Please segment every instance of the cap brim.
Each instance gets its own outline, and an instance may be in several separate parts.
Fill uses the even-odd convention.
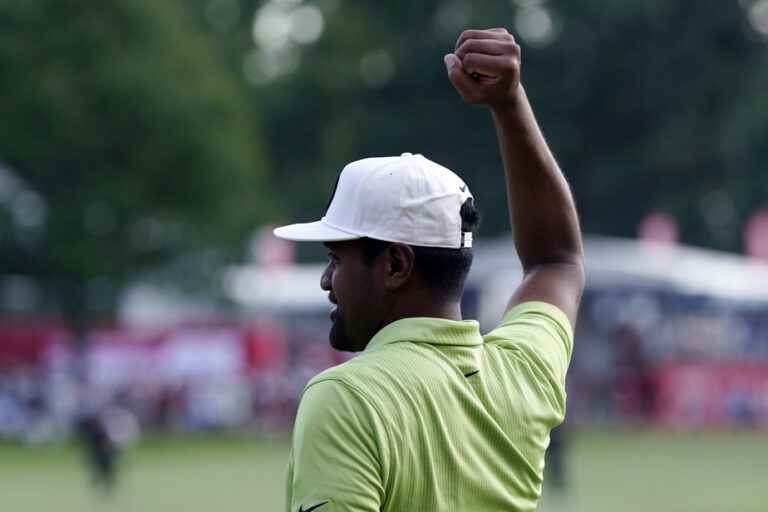
[[[361,238],[360,236],[337,229],[328,225],[322,221],[307,223],[300,223],[283,226],[274,229],[273,233],[276,237],[292,241],[326,242],[351,240]]]

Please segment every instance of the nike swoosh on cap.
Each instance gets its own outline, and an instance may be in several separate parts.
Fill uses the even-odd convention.
[[[305,509],[304,510],[303,505],[300,505],[298,512],[310,512],[319,508],[329,503],[329,501],[326,501],[319,503],[309,508]]]

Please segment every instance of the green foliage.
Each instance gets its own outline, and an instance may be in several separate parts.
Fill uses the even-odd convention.
[[[241,81],[220,61],[211,36],[197,27],[179,3],[144,0],[119,0],[108,2],[37,0],[9,0],[0,4],[0,157],[29,189],[42,196],[47,213],[43,224],[29,228],[14,227],[2,213],[0,259],[2,272],[33,276],[45,286],[54,305],[74,313],[85,307],[109,311],[116,293],[128,278],[181,255],[205,254],[208,263],[236,254],[245,235],[269,214],[272,204],[265,188],[263,151],[253,109]],[[102,291],[89,301],[86,291],[95,285]]]
[[[587,232],[634,237],[639,220],[648,212],[659,209],[678,217],[684,242],[732,250],[741,249],[741,225],[765,200],[768,184],[765,172],[768,124],[765,84],[768,77],[768,44],[749,28],[747,12],[752,2],[709,0],[698,2],[645,0],[634,2],[600,2],[593,0],[533,2],[504,2],[452,0],[439,2],[317,1],[325,16],[325,30],[317,44],[301,47],[299,69],[254,89],[264,109],[268,145],[275,167],[274,183],[291,218],[310,219],[322,211],[337,173],[345,162],[366,156],[420,151],[466,176],[484,212],[483,234],[499,234],[508,230],[500,163],[488,114],[461,104],[445,76],[442,60],[463,27],[506,26],[523,44],[523,80],[545,132],[573,186]],[[543,5],[553,24],[554,40],[537,42],[521,34],[526,9]],[[371,83],[360,70],[375,52],[385,52],[395,66],[392,79]],[[226,40],[244,42],[251,29],[252,14],[261,3],[241,1],[242,22]],[[249,41],[240,51],[246,51],[254,45]]]
[[[750,1],[646,1],[610,3],[589,0],[530,2],[446,0],[441,2],[194,0],[184,2],[8,0],[0,4],[0,159],[44,201],[45,221],[19,227],[8,206],[13,198],[0,196],[0,268],[6,273],[34,276],[62,306],[83,307],[87,282],[101,290],[96,305],[108,311],[115,293],[126,280],[169,259],[177,262],[186,284],[195,275],[210,275],[226,254],[234,255],[247,233],[259,222],[315,218],[324,208],[337,173],[346,162],[366,156],[418,151],[460,172],[469,182],[484,213],[483,235],[496,235],[508,231],[500,164],[489,116],[481,109],[462,105],[446,78],[442,60],[463,27],[506,26],[523,42],[523,79],[546,134],[572,184],[587,232],[633,236],[640,219],[651,210],[663,210],[679,218],[684,242],[738,251],[742,224],[766,199],[768,175],[764,170],[768,156],[768,96],[764,92],[768,71],[768,45],[749,26]],[[258,75],[265,47],[253,39],[254,20],[266,5],[288,10],[312,5],[323,12],[323,33],[317,42],[291,43],[271,57],[288,70],[266,79]],[[540,40],[525,34],[525,15],[544,8],[553,24],[552,38]],[[25,197],[27,210],[40,207]]]

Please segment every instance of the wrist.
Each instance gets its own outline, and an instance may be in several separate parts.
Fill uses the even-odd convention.
[[[518,113],[525,104],[527,99],[522,83],[518,83],[516,90],[510,93],[508,97],[504,100],[487,105],[494,117],[505,117],[510,114]]]

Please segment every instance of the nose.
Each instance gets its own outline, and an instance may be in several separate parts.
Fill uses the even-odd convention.
[[[331,266],[329,263],[326,267],[321,277],[320,285],[322,290],[327,291],[331,291]]]

